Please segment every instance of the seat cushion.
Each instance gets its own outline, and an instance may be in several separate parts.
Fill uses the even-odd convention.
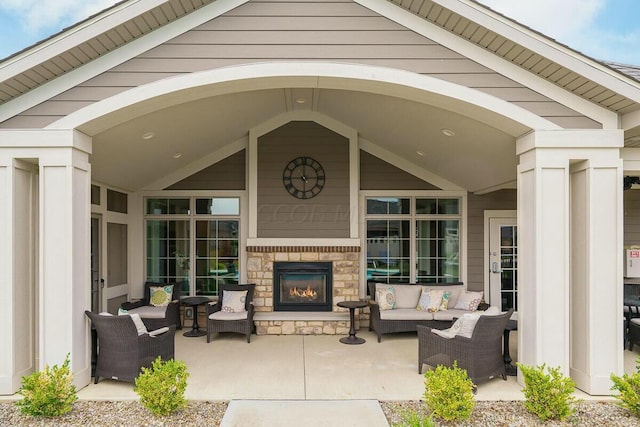
[[[465,313],[469,313],[469,311],[458,309],[449,309],[445,311],[439,311],[434,314],[434,320],[445,321],[452,321],[456,318],[462,317]]]
[[[127,311],[128,314],[138,314],[141,318],[146,319],[162,319],[166,317],[167,306],[143,306],[138,308],[132,309]]]
[[[218,311],[209,315],[209,319],[214,320],[229,321],[242,320],[247,319],[248,313],[247,311],[241,312],[230,312]]]
[[[414,308],[398,309],[392,310],[380,311],[380,318],[383,320],[433,320],[433,314],[426,311],[419,311]]]

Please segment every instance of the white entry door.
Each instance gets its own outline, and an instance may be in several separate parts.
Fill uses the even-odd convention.
[[[489,279],[490,305],[499,307],[504,311],[514,308],[517,312],[518,284],[518,247],[517,222],[515,217],[490,217],[489,222]]]

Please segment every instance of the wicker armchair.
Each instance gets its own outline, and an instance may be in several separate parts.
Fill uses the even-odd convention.
[[[247,343],[250,343],[250,338],[254,328],[253,318],[255,309],[252,301],[255,289],[255,284],[243,284],[239,285],[225,284],[220,284],[219,289],[218,302],[207,304],[207,342],[211,342],[211,336],[213,332],[233,332],[247,335]],[[246,312],[240,313],[230,313],[222,311],[222,303],[224,299],[224,292],[231,291],[243,291],[247,291],[245,302],[245,308]]]
[[[150,331],[174,324],[177,329],[182,329],[180,311],[180,294],[181,290],[179,284],[173,284],[173,288],[172,301],[165,307],[155,307],[150,304],[150,288],[153,287],[171,285],[171,283],[162,283],[146,282],[144,286],[143,298],[135,302],[126,302],[121,305],[121,308],[131,313],[135,313],[139,314],[145,325]]]
[[[97,330],[98,346],[97,360],[93,383],[98,383],[100,377],[131,382],[138,376],[142,367],[149,367],[159,355],[164,361],[174,358],[175,345],[174,341],[176,326],[172,325],[166,327],[167,331],[154,336],[147,333],[139,335],[131,316],[121,316],[101,315],[88,311],[84,313],[91,319],[92,325]]]
[[[421,325],[417,325],[418,339],[418,372],[422,374],[423,363],[434,367],[439,365],[452,366],[456,359],[458,367],[465,369],[475,385],[498,376],[506,380],[505,363],[503,357],[503,349],[502,340],[505,327],[513,312],[512,309],[504,313],[493,316],[480,316],[473,331],[471,338],[460,336],[448,339],[431,332],[431,328]]]

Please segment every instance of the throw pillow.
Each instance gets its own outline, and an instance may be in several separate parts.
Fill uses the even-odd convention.
[[[416,309],[420,311],[426,311],[432,313],[438,311],[442,301],[444,291],[440,290],[430,290],[424,286]]]
[[[455,305],[454,309],[461,309],[471,311],[476,311],[482,299],[483,295],[483,291],[476,292],[470,291],[466,291],[460,295]]]
[[[385,288],[376,288],[376,300],[379,306],[380,310],[391,310],[395,309],[396,301],[395,296],[395,292],[393,287],[389,287]]]
[[[443,291],[442,301],[441,302],[439,308],[440,311],[445,311],[449,308],[448,307],[449,300],[452,294],[452,292],[448,291]]]
[[[150,305],[158,307],[167,306],[171,302],[173,291],[173,285],[169,285],[161,287],[150,287]]]
[[[244,290],[245,291],[224,291],[223,294],[222,306],[221,311],[231,313],[238,313],[246,311],[245,304],[246,300],[246,296],[248,291]]]

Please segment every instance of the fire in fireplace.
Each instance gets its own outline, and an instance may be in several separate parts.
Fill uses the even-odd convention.
[[[274,267],[274,311],[332,311],[332,262],[275,262]]]

